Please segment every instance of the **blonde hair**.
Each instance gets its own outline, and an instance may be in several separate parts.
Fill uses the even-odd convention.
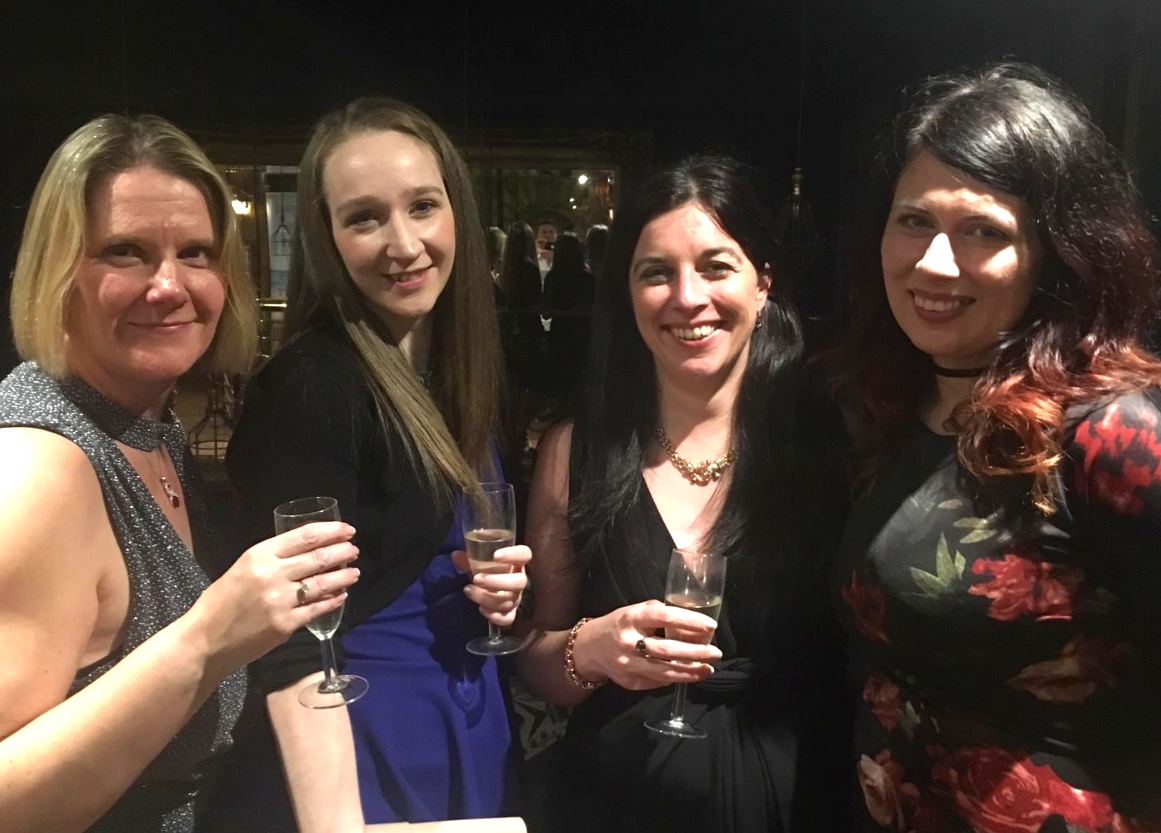
[[[405,438],[409,455],[435,490],[472,485],[491,467],[489,449],[498,429],[502,361],[496,310],[485,241],[468,168],[448,137],[429,117],[409,105],[387,98],[361,98],[319,120],[301,162],[298,183],[299,216],[293,238],[287,321],[288,337],[328,321],[338,329],[359,361],[373,393],[383,422]],[[355,135],[392,130],[411,136],[431,149],[437,161],[455,220],[455,259],[448,281],[433,310],[432,361],[438,372],[428,391],[417,377],[409,361],[350,278],[333,239],[323,187],[324,167],[336,147]]]
[[[153,167],[194,184],[207,200],[219,249],[219,270],[227,292],[225,305],[213,341],[196,366],[207,372],[241,373],[250,369],[257,342],[257,308],[245,251],[231,206],[231,190],[200,148],[183,132],[160,117],[105,115],[90,121],[70,135],[55,151],[41,176],[31,200],[14,271],[11,296],[12,324],[16,347],[23,359],[36,361],[45,372],[58,377],[68,374],[66,354],[66,321],[76,273],[84,248],[89,199],[97,188],[115,174],[138,167]]]

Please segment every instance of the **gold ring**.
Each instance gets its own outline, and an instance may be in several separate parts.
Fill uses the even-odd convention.
[[[299,585],[297,589],[297,597],[298,605],[301,606],[307,604],[307,599],[310,592],[310,584],[305,580],[299,582]]]
[[[648,659],[650,655],[647,649],[645,638],[641,637],[637,642],[635,646],[635,651],[638,656]]]

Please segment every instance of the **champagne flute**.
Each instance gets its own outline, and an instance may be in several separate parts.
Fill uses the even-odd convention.
[[[507,564],[493,562],[496,550],[515,545],[516,515],[514,488],[511,484],[484,482],[464,493],[465,503],[462,523],[471,574],[495,572],[510,572]],[[488,621],[488,636],[471,640],[466,647],[470,653],[482,656],[501,656],[519,651],[523,644],[521,639],[501,633],[500,627]]]
[[[367,693],[369,685],[366,679],[355,675],[337,674],[332,638],[342,619],[345,604],[308,622],[306,627],[320,642],[325,678],[317,683],[310,683],[299,692],[298,700],[304,706],[314,709],[333,708],[353,703]],[[280,505],[274,509],[275,531],[279,534],[315,522],[340,520],[337,500],[331,497],[318,496],[293,500]]]
[[[724,595],[727,560],[724,556],[678,549],[673,549],[666,581],[665,600],[667,604],[707,615],[717,623]],[[644,725],[650,730],[671,737],[698,739],[708,737],[706,732],[686,722],[684,716],[687,688],[686,684],[676,684],[669,718],[645,721]],[[667,627],[666,638],[681,638]]]

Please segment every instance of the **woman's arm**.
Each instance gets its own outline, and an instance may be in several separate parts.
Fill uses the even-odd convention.
[[[300,688],[324,678],[320,671],[266,697],[266,703],[274,727],[299,829],[305,833],[327,831],[357,833],[363,830],[364,824],[358,787],[355,752],[351,722],[346,708],[310,709],[301,705],[297,698]]]
[[[5,532],[0,554],[0,642],[6,646],[0,670],[0,827],[5,833],[85,830],[111,807],[228,674],[280,641],[304,622],[340,603],[333,599],[297,608],[295,576],[313,575],[321,565],[338,566],[354,558],[350,528],[340,524],[305,529],[253,548],[227,575],[208,589],[189,612],[139,646],[93,683],[68,698],[68,689],[90,646],[111,573],[124,569],[95,474],[84,453],[67,439],[36,429],[0,429],[0,528]],[[354,570],[341,570],[327,576],[328,587],[339,592],[355,578]]]
[[[526,538],[534,555],[527,568],[535,596],[535,608],[529,628],[533,631],[529,643],[519,655],[518,665],[521,679],[533,694],[552,704],[570,706],[584,702],[592,692],[575,684],[564,669],[564,654],[569,632],[578,618],[580,584],[568,535],[568,467],[572,426],[564,423],[551,429],[540,442],[529,502]],[[585,624],[577,633],[572,652],[577,675],[590,683],[611,680],[625,689],[642,690],[683,682],[697,682],[713,672],[708,664],[722,657],[716,646],[653,637],[658,629],[668,626],[686,630],[691,640],[708,641],[716,624],[707,616],[667,606],[656,600],[625,606]],[[634,648],[645,637],[650,659],[639,656]]]

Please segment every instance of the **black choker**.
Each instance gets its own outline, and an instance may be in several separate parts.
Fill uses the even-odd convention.
[[[953,378],[966,378],[977,377],[986,372],[990,368],[986,367],[955,369],[944,368],[933,364],[933,371],[938,376]]]

